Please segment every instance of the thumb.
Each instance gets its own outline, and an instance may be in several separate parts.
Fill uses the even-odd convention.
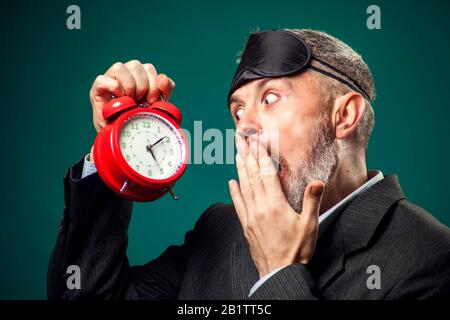
[[[305,191],[303,200],[301,217],[312,222],[311,220],[315,221],[318,219],[320,207],[325,186],[323,182],[319,180],[316,180],[309,183]]]

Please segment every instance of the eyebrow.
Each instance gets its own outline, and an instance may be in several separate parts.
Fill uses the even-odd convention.
[[[259,81],[256,85],[257,90],[259,91],[269,82],[274,81],[281,80],[281,78],[264,78],[263,80]],[[244,103],[244,102],[240,97],[235,95],[231,95],[228,100],[228,104],[227,106],[229,110],[230,108],[231,103],[235,102],[240,103]],[[289,87],[292,88],[292,83],[286,79],[286,81]]]
[[[239,96],[232,95],[228,100],[228,103],[227,106],[229,110],[231,105],[233,103],[244,103],[244,101],[243,100],[239,98]]]

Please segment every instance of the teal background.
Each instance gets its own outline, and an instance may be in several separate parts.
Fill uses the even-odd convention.
[[[1,108],[2,114],[1,141],[0,286],[0,299],[45,299],[47,263],[56,237],[63,206],[63,176],[67,168],[88,152],[95,136],[91,120],[91,110],[88,94],[92,81],[115,61],[125,61],[136,58],[144,62],[152,62],[160,72],[166,73],[176,81],[177,86],[172,100],[183,111],[185,128],[193,130],[193,120],[203,120],[203,128],[234,128],[226,107],[225,98],[235,66],[235,58],[249,32],[256,28],[307,27],[326,31],[342,39],[361,53],[371,68],[377,84],[378,97],[375,103],[376,125],[369,148],[368,159],[369,167],[397,174],[409,199],[428,210],[443,223],[450,225],[450,205],[447,187],[450,175],[447,168],[449,155],[448,130],[449,109],[448,88],[450,45],[448,41],[450,4],[444,1],[251,1],[126,1],[1,1]],[[176,188],[181,200],[176,202],[167,197],[152,203],[136,204],[130,229],[129,257],[132,264],[142,264],[155,257],[170,244],[182,242],[185,231],[191,228],[203,210],[214,202],[229,202],[227,181],[236,175],[233,165],[203,165],[190,166]],[[82,29],[71,31],[66,28],[66,7],[71,4],[80,5],[82,15]],[[366,29],[366,7],[374,3],[381,7],[382,30]]]

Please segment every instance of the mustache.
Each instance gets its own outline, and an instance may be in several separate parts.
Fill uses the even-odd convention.
[[[269,155],[271,158],[273,165],[277,172],[279,172],[283,169],[286,174],[289,174],[291,171],[287,161],[285,158],[279,155],[277,156],[272,156],[269,152]]]

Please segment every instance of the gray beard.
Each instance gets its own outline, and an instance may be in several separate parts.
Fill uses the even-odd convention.
[[[315,180],[322,180],[327,187],[336,170],[339,159],[337,148],[328,126],[323,120],[317,119],[312,137],[315,138],[308,153],[306,159],[300,162],[297,171],[291,171],[288,167],[288,178],[286,186],[283,186],[284,192],[290,205],[296,212],[300,213],[302,208],[303,199],[307,184]],[[283,159],[280,160],[284,163]]]

